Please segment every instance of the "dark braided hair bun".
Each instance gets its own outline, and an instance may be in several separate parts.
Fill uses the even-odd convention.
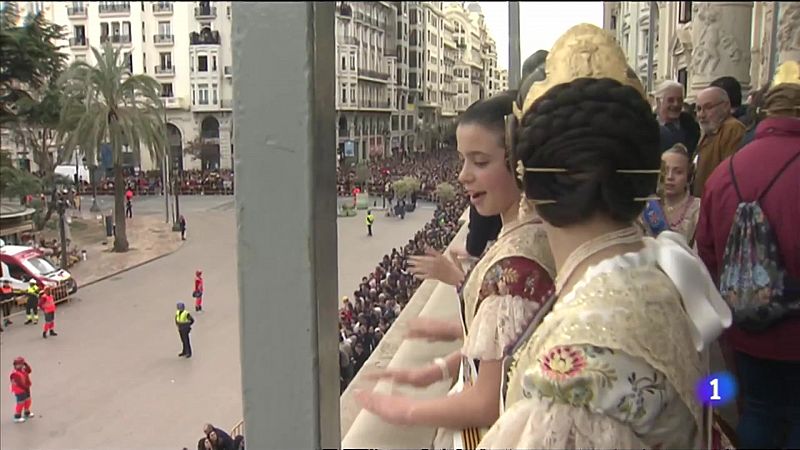
[[[530,200],[555,200],[557,203],[537,205],[537,211],[545,221],[557,227],[562,227],[587,220],[599,211],[620,222],[633,222],[646,204],[633,198],[651,196],[657,188],[658,174],[619,174],[618,169],[656,170],[660,169],[659,126],[646,101],[637,90],[611,79],[581,78],[552,88],[535,103],[525,115],[517,131],[516,154],[526,168],[566,168],[568,173],[526,172],[524,177],[525,193]]]

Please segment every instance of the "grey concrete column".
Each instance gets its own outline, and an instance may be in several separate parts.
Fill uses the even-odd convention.
[[[745,94],[750,90],[750,59],[752,11],[753,6],[752,2],[695,2],[693,6],[692,31],[693,52],[691,65],[692,77],[689,98],[693,99],[697,92],[709,86],[712,81],[722,76],[733,76],[739,81]]]
[[[258,449],[293,449],[336,448],[340,447],[337,321],[337,259],[335,153],[329,150],[335,145],[334,2],[234,2],[232,6],[234,81],[235,160],[242,385],[247,448]]]
[[[518,89],[520,84],[521,70],[520,32],[520,5],[518,1],[508,2],[509,38],[509,64],[508,85],[509,89]]]

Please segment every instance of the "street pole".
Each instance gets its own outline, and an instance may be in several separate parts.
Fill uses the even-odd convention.
[[[65,210],[66,208],[65,201],[62,194],[59,194],[58,198],[57,209],[59,217],[59,229],[61,244],[61,253],[60,257],[61,263],[61,268],[66,270],[68,261],[67,258],[67,244],[66,240],[65,219]]]
[[[169,223],[170,221],[169,205],[168,178],[168,157],[165,155],[162,167],[162,184],[163,192],[165,199],[165,223]]]
[[[182,185],[182,171],[179,165],[176,171],[176,177],[174,181],[173,186],[175,197],[175,204],[174,208],[175,214],[175,220],[173,223],[172,231],[181,231],[180,222],[180,215],[179,198],[180,192]]]
[[[509,1],[508,6],[509,34],[509,71],[508,80],[509,82],[508,89],[518,89],[520,83],[521,73],[520,29],[520,5],[518,1]]]
[[[90,212],[100,212],[99,206],[97,202],[97,191],[96,186],[97,180],[97,166],[93,164],[90,174],[90,181],[92,185],[92,205],[90,208]]]
[[[657,15],[658,9],[657,2],[651,1],[649,4],[649,16],[648,39],[647,71],[647,81],[646,92],[649,98],[653,90],[654,61],[655,41],[655,30],[657,26]]]

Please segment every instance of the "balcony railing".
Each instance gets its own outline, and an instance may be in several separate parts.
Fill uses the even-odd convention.
[[[232,99],[220,99],[220,108],[223,109],[233,109],[233,103]]]
[[[386,101],[362,100],[359,105],[363,108],[391,109],[390,102]]]
[[[88,38],[82,37],[73,37],[69,39],[69,45],[74,48],[77,47],[88,47]]]
[[[340,37],[340,39],[341,43],[345,44],[354,45],[359,45],[361,41],[357,38],[352,36],[342,36],[344,37]]]
[[[231,77],[232,75],[232,66],[224,66],[223,72],[226,77]]]
[[[84,6],[72,6],[67,8],[68,10],[68,16],[71,18],[83,18],[87,17],[87,8]]]
[[[158,75],[174,75],[175,71],[175,66],[163,66],[158,65],[154,66],[154,73]]]
[[[220,45],[220,35],[219,31],[213,31],[205,29],[201,32],[190,32],[190,45]]]
[[[130,13],[130,2],[122,2],[118,3],[101,3],[99,6],[99,14],[125,13]]]
[[[131,44],[131,35],[101,35],[101,43],[110,42],[116,44]]]
[[[160,13],[172,13],[174,8],[173,6],[173,2],[155,2],[157,3],[153,3],[153,12],[157,14]]]
[[[359,76],[371,78],[383,80],[387,80],[390,78],[390,74],[376,71],[372,70],[363,69],[359,69],[358,74]]]
[[[213,7],[195,7],[195,18],[216,18],[217,14],[217,8],[212,6]]]
[[[173,44],[174,42],[174,35],[170,34],[156,34],[153,36],[153,40],[155,44]]]

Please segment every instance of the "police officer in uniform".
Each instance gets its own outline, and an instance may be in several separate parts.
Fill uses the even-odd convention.
[[[368,230],[368,236],[373,236],[372,231],[372,226],[375,220],[375,218],[371,211],[368,211],[366,217],[366,223]]]
[[[182,344],[182,352],[177,356],[189,358],[192,356],[192,352],[189,334],[194,320],[188,311],[186,311],[184,303],[178,301],[175,319],[176,324]]]
[[[26,322],[23,324],[38,324],[39,317],[38,310],[39,297],[40,289],[36,281],[37,280],[30,279],[29,286],[25,292],[27,297],[26,308]]]

